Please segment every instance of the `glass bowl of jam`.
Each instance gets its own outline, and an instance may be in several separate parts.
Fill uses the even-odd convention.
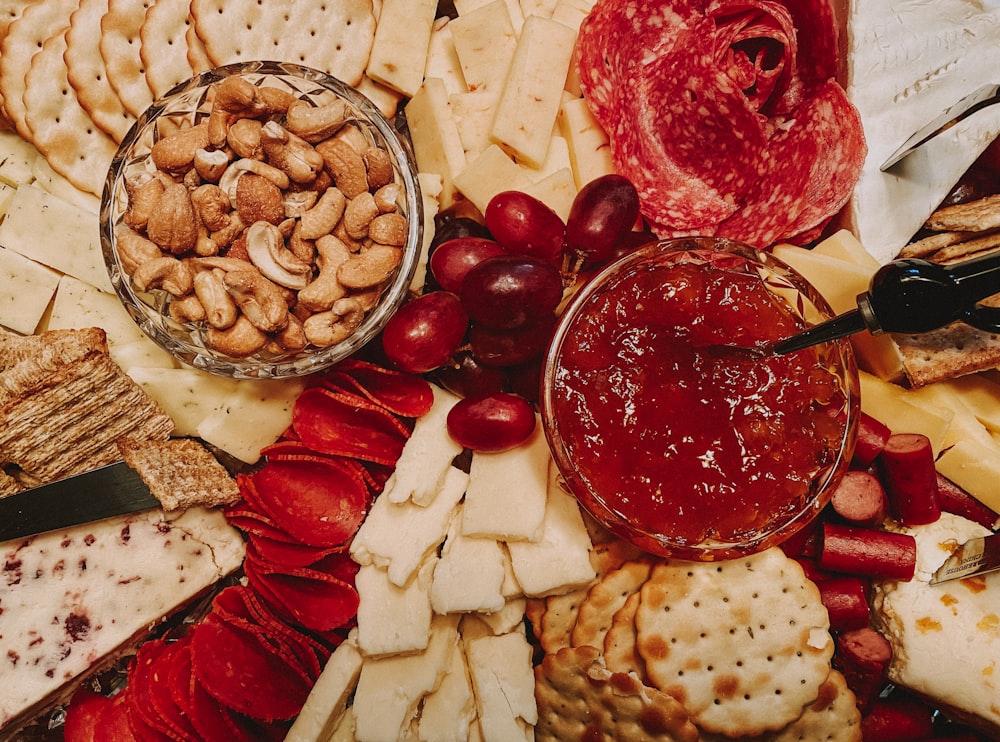
[[[828,304],[802,276],[770,254],[730,240],[699,237],[653,242],[607,266],[579,291],[561,317],[545,362],[541,407],[545,433],[563,480],[582,505],[609,530],[651,553],[689,560],[713,561],[738,557],[774,546],[806,526],[828,502],[852,457],[859,412],[859,372],[849,343],[843,339],[781,356],[766,351],[767,345],[834,315]]]

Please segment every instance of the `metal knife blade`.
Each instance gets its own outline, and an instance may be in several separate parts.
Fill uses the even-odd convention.
[[[937,571],[929,582],[933,584],[990,572],[1000,569],[1000,534],[994,534],[983,537],[978,537],[971,539],[958,548]]]
[[[974,113],[984,108],[1000,101],[1000,84],[987,84],[961,99],[912,135],[880,166],[880,170],[884,172],[900,161],[918,147]]]
[[[124,462],[120,461],[100,468],[27,490],[0,499],[0,541],[22,538],[110,517],[159,507],[160,503],[143,481],[138,473]]]

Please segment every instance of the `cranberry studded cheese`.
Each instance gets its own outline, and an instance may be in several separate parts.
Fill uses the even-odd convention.
[[[76,687],[75,679],[119,659],[117,650],[144,636],[160,621],[243,563],[243,541],[218,510],[192,508],[179,515],[167,516],[160,510],[113,518],[0,545],[0,672],[4,689],[0,697],[0,740],[60,701]]]

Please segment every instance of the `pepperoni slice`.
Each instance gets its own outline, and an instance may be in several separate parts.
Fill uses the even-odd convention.
[[[322,383],[338,388],[359,393],[397,415],[415,418],[427,413],[433,403],[433,395],[430,384],[420,376],[406,373],[361,360],[349,359],[341,362],[322,377]]]
[[[86,686],[81,686],[73,695],[70,703],[67,708],[63,729],[63,735],[65,742],[93,742],[95,734],[95,729],[101,716],[112,704],[112,700],[91,690]]]

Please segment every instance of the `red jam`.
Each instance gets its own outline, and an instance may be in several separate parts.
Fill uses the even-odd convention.
[[[589,494],[579,497],[585,505],[592,494],[598,509],[609,510],[628,527],[649,533],[666,535],[675,543],[693,547],[705,541],[735,543],[767,533],[802,509],[818,471],[834,461],[844,433],[843,417],[827,414],[825,407],[841,389],[836,377],[821,364],[814,348],[782,356],[751,357],[710,347],[719,344],[750,346],[789,336],[803,325],[745,263],[740,267],[695,263],[645,266],[614,276],[608,285],[601,287],[569,322],[553,377],[550,408],[568,457]]]

